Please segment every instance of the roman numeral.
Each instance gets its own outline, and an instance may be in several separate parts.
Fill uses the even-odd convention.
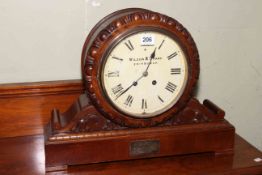
[[[163,104],[164,100],[159,96],[158,97],[158,98]]]
[[[167,56],[168,60],[172,59],[173,58],[178,55],[177,52],[172,53],[171,55]]]
[[[112,58],[120,61],[124,61],[123,60],[122,58],[117,58],[119,57],[112,56]]]
[[[170,73],[171,71],[171,75],[180,74],[181,74],[181,68],[171,68]]]
[[[167,90],[171,92],[172,94],[174,92],[177,86],[174,84],[170,82],[168,82],[165,88]]]
[[[159,50],[162,46],[165,41],[164,39],[159,46],[158,49]]]
[[[131,106],[133,101],[133,97],[130,95],[128,95],[128,96],[124,103],[125,105],[130,107]]]
[[[119,93],[120,94],[123,90],[124,89],[121,84],[118,84],[118,85],[112,88],[112,91],[117,97]]]
[[[142,99],[142,103],[141,108],[143,109],[147,109],[147,101],[144,99]]]
[[[119,77],[119,71],[116,71],[112,72],[108,72],[107,76],[110,77]]]
[[[123,44],[127,45],[126,46],[130,51],[134,50],[134,48],[130,40],[129,40]]]

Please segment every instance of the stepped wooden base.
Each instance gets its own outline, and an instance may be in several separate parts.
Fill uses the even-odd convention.
[[[69,165],[86,164],[111,161],[127,160],[134,159],[156,157],[206,152],[213,152],[216,154],[233,152],[234,138],[235,132],[233,126],[224,120],[223,121],[206,123],[193,124],[173,126],[133,129],[93,132],[83,134],[67,134],[54,137],[46,137],[45,140],[46,167],[46,171],[55,171],[65,169]],[[51,128],[50,123],[45,130],[50,130]]]
[[[142,128],[133,128],[115,123],[100,114],[100,113],[90,102],[89,98],[83,93],[72,105],[66,112],[60,114],[58,110],[53,110],[51,119],[45,130],[45,147],[46,171],[53,171],[66,169],[68,165],[74,165],[113,161],[117,161],[135,159],[157,157],[186,154],[208,152],[212,152],[216,154],[232,153],[235,132],[233,126],[224,119],[224,111],[207,99],[202,104],[197,100],[193,98],[188,102],[186,107],[174,117],[154,127]]]

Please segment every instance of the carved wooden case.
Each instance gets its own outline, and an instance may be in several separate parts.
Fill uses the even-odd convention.
[[[190,34],[180,23],[173,19],[164,15],[144,9],[131,8],[118,11],[111,14],[102,19],[90,32],[83,47],[82,58],[82,70],[85,83],[86,93],[81,95],[71,106],[66,112],[62,113],[55,109],[52,111],[52,115],[50,121],[45,129],[45,147],[46,171],[53,171],[67,168],[68,165],[72,165],[134,159],[177,155],[184,154],[207,152],[214,152],[215,154],[228,153],[232,153],[234,142],[234,127],[224,119],[225,112],[207,99],[202,104],[192,96],[196,85],[199,74],[199,58],[196,46]],[[170,109],[160,115],[150,118],[145,119],[141,118],[133,118],[120,112],[109,103],[100,84],[100,72],[104,57],[110,47],[124,36],[144,29],[148,29],[164,32],[178,41],[186,54],[187,61],[189,66],[189,78],[184,91],[177,103]]]
[[[95,27],[87,39],[83,49],[82,59],[83,75],[85,80],[89,98],[96,107],[104,116],[121,125],[133,127],[143,127],[156,125],[170,118],[182,108],[183,108],[192,96],[199,74],[199,58],[197,49],[194,40],[186,29],[177,21],[167,16],[147,10],[139,9],[126,9],[112,14],[107,17],[100,22]],[[186,56],[189,72],[188,81],[182,95],[176,104],[169,110],[157,116],[150,118],[134,118],[120,112],[111,105],[101,85],[100,76],[104,59],[110,49],[118,42],[128,35],[142,31],[148,31],[148,30],[161,32],[175,39],[182,48]],[[106,27],[103,25],[108,24]]]

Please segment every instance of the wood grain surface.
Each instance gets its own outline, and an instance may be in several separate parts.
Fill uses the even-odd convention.
[[[55,107],[61,111],[65,111],[71,104],[84,90],[81,80],[68,80],[66,81],[55,81],[32,83],[27,83],[5,84],[0,85],[0,138],[7,137],[22,136],[39,134],[43,134],[43,127],[48,121],[51,116],[51,110]]]
[[[235,140],[235,148],[234,155],[228,155],[216,156],[207,153],[203,154],[195,154],[162,158],[146,159],[127,161],[105,163],[75,166],[70,166],[67,171],[62,172],[48,173],[51,174],[72,174],[105,175],[159,175],[163,174],[168,175],[174,174],[179,175],[257,175],[262,174],[262,162],[255,162],[254,159],[259,157],[262,158],[262,153],[244,140],[241,136],[236,135]],[[42,135],[37,136],[31,136],[0,139],[0,174],[11,175],[22,174],[31,175],[38,175],[45,174],[44,145],[44,140]]]
[[[11,175],[20,174],[32,175],[45,174],[44,138],[41,134],[43,131],[43,127],[49,119],[51,110],[55,107],[62,111],[67,109],[70,104],[82,93],[84,92],[81,80],[71,80],[67,81],[44,82],[34,83],[10,84],[0,85],[0,164],[0,174]],[[255,175],[262,174],[262,162],[255,162],[254,158],[262,158],[262,153],[236,134],[234,155],[213,156],[212,154],[197,154],[160,158],[115,162],[75,166],[70,166],[67,171],[52,174],[80,174],[99,175],[105,174],[109,175],[138,174],[140,175],[145,174],[155,175],[164,174],[180,174],[185,175],[190,174],[201,175],[205,174],[212,175],[242,175],[246,174],[251,175]],[[12,137],[14,138],[2,138],[4,137]],[[15,136],[24,136],[22,137],[14,137]]]

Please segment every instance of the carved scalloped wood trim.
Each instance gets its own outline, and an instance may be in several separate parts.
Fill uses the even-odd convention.
[[[83,76],[85,78],[85,82],[86,89],[91,100],[98,110],[110,119],[123,126],[139,127],[143,127],[156,125],[170,118],[183,107],[184,107],[192,96],[194,90],[199,76],[199,54],[195,43],[189,32],[177,21],[165,15],[158,13],[146,10],[132,12],[132,9],[129,14],[121,15],[121,13],[116,15],[116,17],[107,25],[96,29],[100,31],[97,35],[93,35],[93,39],[87,38],[86,43],[91,42],[90,47],[86,48],[84,45],[83,52],[87,54],[82,54],[82,61],[85,60]],[[102,92],[98,78],[100,67],[103,60],[103,56],[110,46],[110,43],[116,42],[128,32],[134,31],[138,31],[139,27],[150,28],[157,28],[160,30],[171,33],[182,45],[188,57],[188,63],[190,67],[190,74],[188,82],[184,92],[177,104],[173,108],[158,116],[145,119],[139,119],[131,118],[115,110],[112,106],[108,105],[107,101],[102,93]]]

